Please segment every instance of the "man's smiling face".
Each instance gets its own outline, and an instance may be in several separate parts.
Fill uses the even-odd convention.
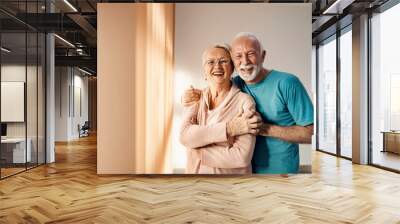
[[[265,54],[257,40],[253,38],[244,36],[235,39],[232,44],[232,50],[231,54],[234,65],[236,70],[241,78],[246,81],[251,81],[255,79],[262,68],[263,63]]]

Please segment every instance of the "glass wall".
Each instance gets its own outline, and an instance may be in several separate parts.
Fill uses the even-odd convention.
[[[37,75],[37,100],[38,104],[37,109],[37,126],[38,130],[37,137],[38,156],[37,158],[38,164],[44,164],[46,159],[45,130],[45,125],[46,123],[45,118],[46,112],[45,106],[46,106],[45,102],[46,96],[45,97],[46,91],[46,83],[45,85],[46,79],[45,73],[46,59],[46,38],[44,33],[38,33],[38,37],[37,50],[38,54]]]
[[[29,25],[17,20],[13,17],[0,12],[0,36],[1,54],[0,61],[1,71],[0,76],[1,104],[0,108],[1,116],[0,173],[0,179],[9,176],[39,165],[45,163],[45,60],[46,56],[45,51],[45,35]],[[39,7],[40,1],[29,2],[27,6],[24,0],[17,3],[18,9],[18,13],[25,12],[34,13],[43,11],[43,7]],[[15,8],[15,4],[9,3],[8,8]],[[0,3],[1,6],[6,3]]]
[[[26,99],[27,127],[27,141],[29,142],[28,151],[32,151],[30,153],[31,160],[26,164],[29,169],[37,164],[37,147],[38,149],[37,134],[38,128],[37,124],[38,120],[37,108],[38,104],[37,99],[37,91],[38,93],[37,84],[38,68],[37,64],[38,60],[38,52],[37,45],[38,37],[37,33],[33,32],[29,30],[27,33],[27,81],[27,92],[28,94]]]
[[[372,124],[371,128],[372,152],[370,156],[373,164],[400,171],[400,73],[399,53],[400,51],[400,33],[398,27],[400,20],[400,3],[381,13],[373,15],[371,22],[372,43],[371,56],[372,60],[371,83],[371,111],[370,115]]]
[[[24,31],[20,33],[1,33],[1,45],[2,49],[1,56],[1,104],[0,108],[1,112],[1,126],[2,132],[0,148],[1,152],[1,177],[8,176],[22,171],[26,169],[26,159],[30,157],[30,152],[26,153],[27,146],[29,149],[30,141],[27,145],[26,137],[25,99],[26,91],[26,35]]]
[[[324,151],[331,153],[336,153],[336,95],[337,97],[336,88],[336,36],[333,36],[318,46],[318,52],[318,99],[318,134],[318,149]]]
[[[339,39],[340,43],[340,103],[340,155],[348,158],[352,158],[352,37],[351,26],[344,29]]]

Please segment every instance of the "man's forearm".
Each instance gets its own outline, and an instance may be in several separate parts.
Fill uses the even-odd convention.
[[[294,125],[295,126],[281,126],[268,124],[264,124],[260,132],[260,135],[264,136],[277,138],[286,141],[296,143],[310,144],[313,132],[313,125],[306,126],[306,127]]]

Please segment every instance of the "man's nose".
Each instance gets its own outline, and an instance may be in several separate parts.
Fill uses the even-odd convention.
[[[245,65],[249,64],[249,61],[247,55],[243,55],[241,58],[241,64]]]

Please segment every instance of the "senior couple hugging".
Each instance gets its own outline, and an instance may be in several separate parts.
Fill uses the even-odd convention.
[[[217,44],[206,49],[202,55],[203,74],[209,86],[203,90],[193,88],[187,89],[182,96],[182,101],[185,111],[180,132],[180,141],[187,149],[187,159],[186,174],[280,174],[299,173],[299,143],[310,143],[313,132],[313,105],[303,85],[295,75],[284,72],[263,67],[266,52],[259,40],[253,33],[243,33],[236,34],[230,46],[225,44]],[[239,74],[235,77],[231,78],[234,71]]]

